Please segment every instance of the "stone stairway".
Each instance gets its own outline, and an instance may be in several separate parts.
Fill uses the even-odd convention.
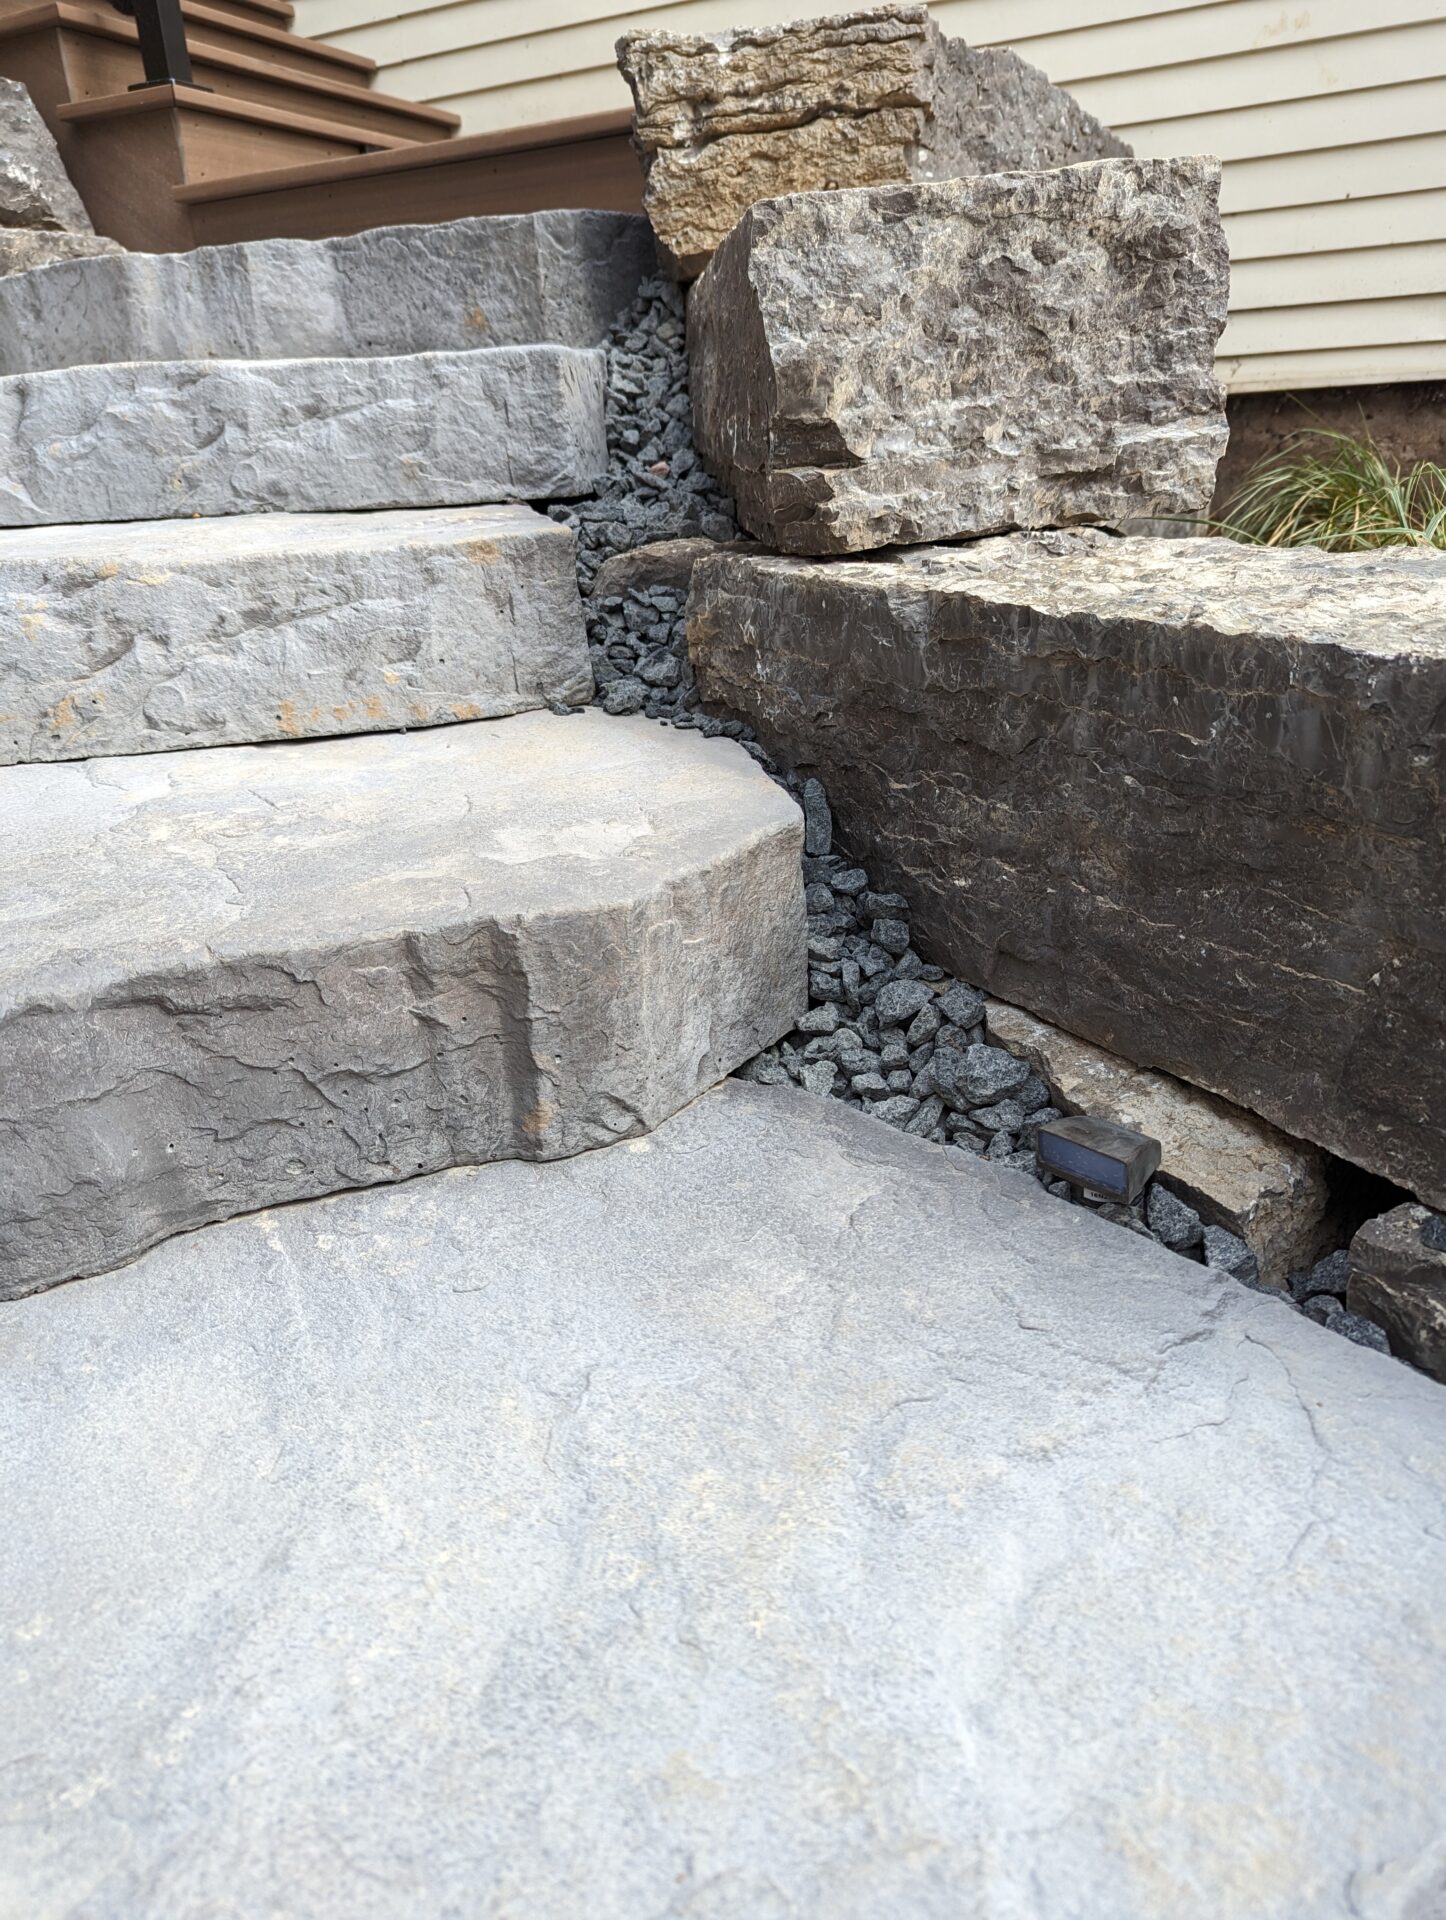
[[[374,61],[290,32],[293,8],[278,0],[180,0],[194,85],[145,85],[136,22],[106,0],[0,0],[0,76],[24,85],[51,131],[97,230],[132,248],[157,249],[195,244],[189,212],[176,191],[230,175],[384,151],[403,152],[449,140],[461,123],[448,111],[376,92]]]
[[[16,852],[14,898],[0,937],[0,1079],[17,1097],[0,1218],[0,1294],[13,1295],[116,1265],[171,1233],[254,1208],[495,1157],[571,1155],[648,1129],[784,1033],[803,1006],[805,971],[799,811],[735,744],[576,712],[593,690],[570,532],[535,509],[588,491],[606,463],[600,336],[638,255],[638,222],[581,213],[468,225],[462,234],[399,229],[324,248],[287,243],[150,261],[104,256],[20,277],[4,290],[18,316],[0,389],[0,632],[0,829]]]

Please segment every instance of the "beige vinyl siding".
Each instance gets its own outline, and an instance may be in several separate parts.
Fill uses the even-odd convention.
[[[933,10],[944,29],[977,44],[1011,44],[1146,154],[1211,152],[1225,161],[1223,200],[1233,259],[1231,318],[1221,345],[1221,374],[1234,392],[1446,378],[1446,23],[1436,0],[1212,0],[1207,4],[1138,0],[944,0]],[[593,0],[297,0],[297,31],[337,42],[382,62],[379,87],[458,111],[468,133],[519,127],[629,104],[613,62],[613,42],[629,26],[708,31],[827,12],[829,0],[685,0],[631,12]]]

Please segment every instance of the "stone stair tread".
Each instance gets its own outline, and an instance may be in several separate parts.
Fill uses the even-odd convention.
[[[641,1140],[552,1166],[498,1165],[240,1219],[158,1249],[124,1271],[20,1303],[0,1315],[0,1443],[9,1473],[0,1570],[21,1650],[0,1675],[8,1886],[18,1912],[301,1912],[315,1920],[507,1910],[628,1920],[644,1913],[1149,1916],[1433,1913],[1446,1659],[1435,1621],[1445,1576],[1446,1398],[1435,1384],[1159,1247],[1050,1199],[1028,1177],[902,1136],[833,1102],[730,1082]]]
[[[593,687],[570,531],[524,505],[354,514],[273,514],[0,531],[0,765],[177,750],[493,718],[541,705],[583,703]]]
[[[642,217],[582,209],[468,218],[437,223],[383,227],[320,241],[275,239],[206,247],[179,254],[122,253],[47,277],[0,280],[0,375],[104,363],[218,358],[251,360],[385,355],[544,343],[594,347],[652,267],[652,237]]]
[[[555,1158],[649,1127],[788,1030],[804,1005],[804,936],[798,809],[734,743],[607,718],[594,709],[565,716],[539,713],[410,733],[14,767],[0,771],[0,839],[12,849],[10,909],[0,929],[0,1083],[27,1118],[0,1200],[0,1296],[113,1265],[169,1233],[250,1208],[505,1154]]]
[[[0,377],[0,527],[106,522],[275,511],[326,512],[570,498],[590,492],[606,466],[603,355],[596,349],[530,345],[342,359],[199,360],[78,366]]]

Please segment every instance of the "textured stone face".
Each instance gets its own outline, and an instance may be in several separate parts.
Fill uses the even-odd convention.
[[[0,929],[0,1085],[24,1137],[7,1137],[0,1203],[0,1296],[115,1266],[173,1232],[258,1207],[497,1157],[557,1158],[644,1131],[789,1029],[805,1004],[799,810],[733,743],[587,714],[534,714],[410,734],[14,768],[0,772],[0,842],[7,847],[9,908]]]
[[[768,201],[744,215],[695,287],[689,303],[691,390],[697,447],[736,499],[740,521],[765,543],[792,553],[836,553],[1021,528],[1202,514],[1207,509],[1227,429],[1212,360],[1227,308],[1228,258],[1217,209],[1219,164],[1200,158],[1162,161],[1111,160],[1044,173],[1014,174]]]
[[[1443,1383],[1446,1379],[1446,1222],[1423,1206],[1405,1204],[1364,1225],[1351,1244],[1347,1303],[1350,1310],[1368,1317],[1386,1328],[1393,1352]]]
[[[724,555],[698,563],[690,603],[689,642],[704,698],[756,722],[767,745],[824,777],[848,844],[877,854],[880,876],[914,900],[918,946],[990,991],[1122,1056],[1210,1090],[1439,1204],[1446,1203],[1446,980],[1443,976],[1442,746],[1439,719],[1446,696],[1446,556],[1422,552],[1351,556],[1081,533],[1004,539],[874,561],[828,563]]]
[[[598,351],[536,346],[352,360],[213,361],[85,366],[0,378],[0,526],[24,526],[267,512],[324,512],[566,498],[586,493],[606,467],[602,356]]]
[[[1425,1920],[1439,1910],[1446,1393],[1416,1373],[1046,1195],[1029,1179],[908,1138],[826,1101],[730,1083],[641,1140],[553,1165],[497,1165],[232,1221],[156,1250],[122,1272],[21,1302],[0,1314],[0,1443],[7,1475],[0,1710],[6,1893],[17,1916],[304,1915],[307,1920],[432,1920],[436,1916],[866,1920],[1204,1920]]]
[[[0,765],[424,726],[505,715],[555,702],[581,704],[593,694],[570,532],[523,506],[358,515],[276,515],[0,532]]]
[[[53,138],[24,85],[9,78],[0,78],[0,227],[91,233],[93,225],[62,163]]]
[[[0,375],[109,362],[381,356],[543,343],[594,347],[654,264],[648,224],[640,216],[594,211],[549,212],[376,229],[318,241],[272,239],[163,255],[124,253],[74,264],[43,280],[0,285]]]
[[[1251,1113],[1166,1075],[1144,1070],[1020,1009],[989,999],[985,1014],[989,1040],[1032,1065],[1050,1087],[1053,1103],[1067,1114],[1085,1113],[1141,1131],[1162,1143],[1161,1183],[1213,1224],[1223,1226],[1242,1239],[1255,1257],[1262,1281],[1283,1288],[1291,1271],[1311,1264],[1323,1249],[1328,1194],[1324,1156],[1316,1148],[1282,1134]]]
[[[120,252],[119,243],[95,234],[53,232],[0,226],[0,276],[18,275],[39,267]],[[11,342],[5,341],[0,346],[0,355]]]
[[[940,37],[924,7],[886,6],[774,27],[739,29],[708,37],[643,31],[626,35],[617,43],[618,63],[635,96],[634,142],[645,170],[645,204],[667,269],[680,279],[693,279],[739,218],[757,201],[791,194],[1068,163],[1130,152],[1042,74],[1010,54],[976,51]]]

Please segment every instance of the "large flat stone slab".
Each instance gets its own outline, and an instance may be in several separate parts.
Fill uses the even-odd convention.
[[[158,1249],[124,1271],[25,1301],[0,1313],[0,1443],[7,1465],[0,1771],[8,1903],[27,1919],[217,1913],[359,1920],[505,1914],[631,1920],[647,1915],[1138,1920],[1427,1920],[1446,1898],[1441,1799],[1446,1393],[1417,1373],[1048,1196],[1029,1178],[906,1138],[835,1103],[731,1083],[636,1142],[551,1166],[498,1165],[235,1221]]]
[[[62,162],[56,143],[25,86],[14,79],[0,76],[0,227],[91,234],[92,223]]]
[[[924,6],[882,6],[776,26],[738,28],[709,36],[635,30],[617,41],[618,64],[635,97],[634,140],[645,174],[644,202],[666,269],[679,280],[695,277],[736,222],[757,201],[789,194],[1067,164],[1130,153],[1130,148],[1082,110],[1074,99],[1008,49],[975,49],[941,35]]]
[[[740,522],[766,544],[790,553],[839,553],[1021,528],[1204,515],[1227,431],[1213,353],[1227,313],[1228,255],[1218,212],[1219,164],[1211,159],[1132,160],[765,201],[745,214],[694,287],[688,309],[692,409],[699,452],[736,499]]]
[[[47,279],[0,286],[0,375],[121,361],[370,357],[540,343],[595,347],[654,265],[652,238],[642,216],[589,210],[566,210],[381,228],[323,240],[269,239],[163,255],[120,253],[104,260],[79,261]]]
[[[727,554],[698,561],[690,603],[689,642],[704,698],[752,720],[771,749],[822,774],[850,845],[913,901],[918,945],[966,979],[1129,1060],[1197,1084],[1440,1205],[1446,1203],[1446,869],[1441,854],[1446,638],[1446,556],[1433,552],[1354,555],[1248,549],[1225,541],[1125,539],[1085,533],[994,540],[869,562],[814,562]]]
[[[1157,1180],[1196,1210],[1207,1223],[1223,1226],[1243,1240],[1255,1256],[1262,1281],[1283,1288],[1291,1271],[1309,1267],[1329,1246],[1326,1155],[1308,1143],[1288,1137],[1253,1114],[1171,1076],[1143,1069],[1027,1012],[996,1000],[985,1000],[987,1039],[1032,1065],[1050,1087],[1053,1104],[1068,1114],[1085,1113],[1142,1132],[1160,1142],[1163,1156]]]
[[[117,1264],[171,1233],[261,1206],[493,1158],[566,1156],[644,1131],[790,1029],[806,1002],[799,810],[736,745],[591,712],[535,714],[416,733],[5,769],[0,775],[0,840],[8,849],[6,913],[0,921],[0,1080],[7,1117],[0,1208],[0,1298]]]
[[[360,359],[222,360],[82,366],[0,378],[0,527],[275,512],[327,512],[570,498],[589,492],[606,467],[603,355],[597,350],[535,345]]]
[[[588,700],[593,690],[570,532],[525,506],[505,506],[350,515],[262,515],[0,532],[0,765],[445,724]]]

